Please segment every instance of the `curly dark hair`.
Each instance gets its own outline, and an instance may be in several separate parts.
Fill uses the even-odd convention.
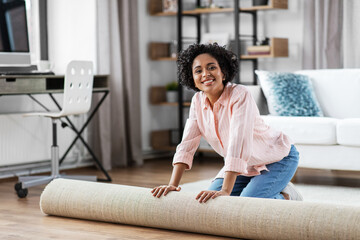
[[[178,76],[180,84],[196,91],[200,91],[195,85],[193,78],[192,69],[192,65],[194,60],[198,55],[207,53],[216,59],[225,77],[223,84],[225,85],[233,80],[238,70],[239,65],[237,56],[232,52],[220,46],[216,43],[211,44],[193,44],[189,46],[186,50],[181,51],[178,57],[177,62],[177,68]]]

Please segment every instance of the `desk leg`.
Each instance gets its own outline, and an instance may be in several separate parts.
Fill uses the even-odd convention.
[[[103,102],[109,93],[109,91],[105,91],[104,94],[98,103],[89,116],[87,120],[79,131],[76,128],[67,116],[66,119],[70,125],[70,127],[76,134],[77,135],[64,154],[61,159],[59,163],[61,164],[62,163],[69,152],[74,145],[79,138],[89,152],[95,162],[100,169],[104,174],[106,177],[106,179],[98,179],[98,181],[107,181],[111,182],[112,180],[108,173],[103,167],[101,163],[96,156],[89,146],[82,137],[81,135],[82,133],[96,113]],[[61,111],[61,107],[51,93],[50,92],[50,96],[59,109]]]

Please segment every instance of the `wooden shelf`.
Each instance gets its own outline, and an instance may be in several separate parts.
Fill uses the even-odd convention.
[[[244,8],[239,8],[239,12],[253,12],[258,11],[271,10],[288,9],[288,1],[286,0],[271,0],[269,5],[259,6],[255,6]],[[198,9],[182,11],[182,14],[187,15],[213,14],[214,13],[225,13],[234,12],[234,8],[196,8]],[[161,0],[150,0],[149,5],[149,9],[150,15],[155,16],[173,16],[177,15],[177,12],[162,12],[162,4]]]
[[[177,146],[171,146],[171,130],[160,130],[156,131],[152,131],[151,134],[151,145],[153,149],[158,150],[171,151],[175,151],[176,147]]]
[[[229,13],[234,12],[234,8],[198,8],[200,9],[189,10],[183,11],[182,14],[185,15],[196,15],[205,14],[224,13]],[[269,6],[255,6],[257,7],[239,8],[239,12],[251,12],[267,10],[274,10],[285,9],[283,8],[276,8]],[[151,16],[176,16],[178,12],[159,12],[157,13],[151,14]]]
[[[151,60],[158,61],[176,61],[177,59],[178,58],[168,57],[162,57],[158,58],[154,58]]]
[[[173,16],[177,15],[177,12],[156,12],[158,13],[149,14],[152,16]]]
[[[288,57],[288,39],[284,38],[271,38],[270,43],[271,43],[270,48],[270,54],[262,55],[241,55],[240,59],[252,59],[265,58],[284,57]]]
[[[168,42],[150,42],[148,46],[148,51],[149,57],[151,60],[164,61],[173,61],[177,59],[172,57],[170,55],[170,43]]]
[[[171,106],[178,106],[178,102],[167,102],[166,97],[166,88],[163,86],[152,86],[150,89],[150,94],[149,92],[150,99],[150,103],[154,105]],[[183,102],[183,106],[188,107],[190,106],[190,102]]]
[[[212,149],[203,149],[199,148],[198,150],[197,148],[197,152],[210,153],[217,153]]]
[[[284,38],[271,38],[270,53],[271,54],[261,55],[241,55],[240,59],[245,59],[243,60],[250,59],[267,58],[284,57],[288,57],[288,39]],[[177,58],[175,58],[167,56],[169,53],[169,44],[171,43],[159,43],[153,42],[149,44],[149,55],[150,59],[158,61],[176,61]]]
[[[261,55],[243,55],[242,54],[241,59],[252,59],[265,58],[284,57],[288,57],[288,39],[284,38],[271,38],[270,53],[271,54]],[[176,61],[177,58],[169,57],[169,44],[171,43],[157,43],[153,42],[149,44],[149,55],[152,60],[163,61]]]
[[[232,12],[235,10],[232,8],[196,8],[198,9],[183,11],[182,13],[185,15],[195,15],[204,14],[221,13],[227,13]]]
[[[248,59],[252,59],[267,58],[273,58],[273,55],[272,57],[269,53],[268,55],[241,55],[240,59],[244,59],[244,60]]]
[[[176,146],[156,146],[158,147],[153,147],[154,150],[163,151],[175,152],[176,150]]]
[[[158,61],[175,61],[178,59],[175,57],[171,57],[170,54],[170,43],[166,42],[150,42],[148,46],[148,51],[149,57],[151,60]]]

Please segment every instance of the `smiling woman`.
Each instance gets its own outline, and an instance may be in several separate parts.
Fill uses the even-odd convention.
[[[179,183],[185,170],[191,169],[194,154],[198,147],[202,136],[209,143],[216,152],[224,158],[224,166],[219,172],[208,189],[202,191],[195,197],[201,204],[219,196],[235,196],[295,200],[302,200],[301,196],[290,182],[298,166],[299,154],[287,136],[281,132],[271,128],[265,124],[259,113],[257,106],[249,91],[245,86],[229,83],[233,80],[238,68],[237,55],[216,44],[194,44],[179,54],[178,61],[178,71],[181,84],[197,91],[191,102],[189,117],[185,126],[182,141],[177,147],[173,160],[173,172],[169,184],[156,187],[152,190],[153,196],[158,198],[172,191],[180,191]]]

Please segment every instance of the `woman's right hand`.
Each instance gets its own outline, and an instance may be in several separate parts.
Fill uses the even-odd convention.
[[[173,185],[162,185],[157,187],[156,187],[152,189],[151,193],[153,193],[153,196],[156,197],[160,198],[162,195],[166,196],[168,192],[173,191],[180,191],[181,189],[181,187],[177,187]]]

